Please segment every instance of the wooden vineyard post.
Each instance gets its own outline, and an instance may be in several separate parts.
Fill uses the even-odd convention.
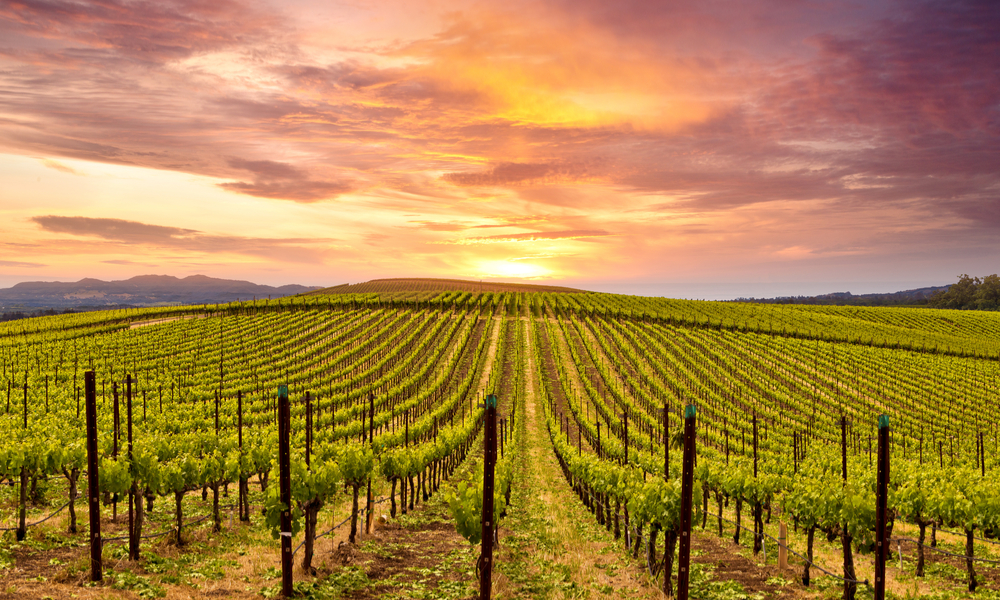
[[[246,522],[250,521],[248,497],[248,481],[243,472],[242,464],[240,470],[238,495],[239,513],[240,521]],[[242,391],[237,391],[237,416],[238,444],[241,460],[243,456],[243,420],[242,397]]]
[[[680,513],[680,530],[678,566],[677,600],[687,600],[689,590],[691,537],[693,482],[693,477],[696,439],[696,409],[694,405],[688,405],[685,410],[683,459],[682,470],[682,481]],[[668,572],[665,577],[670,578]]]
[[[26,466],[22,465],[20,471],[19,497],[18,520],[18,526],[15,535],[17,541],[19,542],[24,540],[26,536],[26,507],[27,499],[28,475]],[[24,433],[27,438],[28,422],[27,371],[25,371],[24,396],[24,414],[23,423]]]
[[[763,545],[763,539],[762,535],[763,524],[761,519],[762,515],[762,508],[759,500],[754,502],[752,509],[754,522],[754,541],[753,550],[755,557],[761,552]],[[755,483],[758,478],[758,422],[756,412],[752,416],[753,452],[753,470]]]
[[[138,495],[132,471],[133,451],[133,438],[132,421],[133,417],[132,402],[132,376],[126,375],[126,382],[127,441],[128,445],[127,452],[129,467],[129,475],[131,480],[129,490],[129,559],[139,561],[139,542],[138,523],[136,518],[137,508],[136,504],[142,500]]]
[[[847,477],[847,432],[846,434],[847,423],[846,416],[842,416],[840,420],[841,434],[841,444],[842,466],[842,478],[846,483]]]
[[[480,600],[490,600],[491,596],[492,563],[493,559],[494,475],[497,450],[496,427],[496,417],[497,397],[491,394],[486,397],[486,407],[484,435],[483,509],[481,521],[482,525],[482,548],[480,560]]]
[[[311,393],[307,390],[305,397],[306,409],[305,414],[306,426],[306,444],[305,459],[307,470],[310,466],[312,450],[312,408]]]
[[[781,521],[779,524],[779,534],[778,557],[778,565],[780,570],[788,569],[788,552],[787,545],[788,541],[787,526],[785,522]]]
[[[798,432],[793,432],[793,473],[797,475],[798,467]]]
[[[112,382],[112,393],[114,402],[113,411],[113,437],[112,456],[117,460],[119,448],[120,428],[120,411],[117,382]],[[112,503],[112,520],[117,523],[117,493],[114,493]]]
[[[293,571],[291,505],[290,463],[290,411],[287,385],[280,385],[278,391],[279,465],[279,482],[280,500],[283,506],[280,517],[281,561],[282,569],[282,593],[287,599],[293,595]]]
[[[501,459],[504,459],[504,447],[506,442],[506,438],[508,434],[506,428],[506,419],[501,419],[501,453]],[[582,428],[578,426],[578,456],[582,456]]]
[[[664,457],[665,461],[664,470],[664,480],[669,482],[669,471],[670,451],[669,447],[670,443],[669,434],[669,420],[668,416],[669,412],[669,405],[664,403],[663,412],[664,449]]]
[[[365,531],[366,535],[371,533],[374,509],[374,501],[371,477],[369,477],[367,483],[366,508],[366,516]],[[368,439],[369,448],[374,449],[374,431],[375,401],[375,395],[373,392],[369,394],[369,417],[368,422],[369,426]]]
[[[597,438],[597,453],[599,458],[603,458],[602,448],[601,443],[601,425],[600,420],[596,420]]]
[[[102,581],[102,544],[100,524],[100,493],[98,463],[99,465],[96,394],[96,380],[94,371],[86,371],[85,376],[85,402],[87,441],[88,475],[88,500],[90,532],[91,581]]]
[[[878,452],[876,514],[876,542],[875,585],[874,596],[875,600],[885,600],[885,565],[890,541],[887,536],[887,494],[890,464],[889,447],[889,419],[887,415],[881,415],[878,419]]]
[[[845,521],[841,526],[840,536],[844,559],[844,591],[843,596],[844,600],[854,600],[856,592],[857,584],[852,551],[852,537]],[[842,415],[840,419],[841,435],[842,479],[846,487],[847,480],[847,418]]]
[[[627,412],[623,412],[622,415],[623,430],[624,448],[624,465],[628,466],[629,435],[628,437],[628,416]]]
[[[978,434],[978,442],[979,444],[980,456],[981,476],[985,478],[985,448],[983,438],[983,434],[981,430]]]

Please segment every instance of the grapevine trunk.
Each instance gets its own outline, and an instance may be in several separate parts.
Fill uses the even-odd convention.
[[[965,528],[966,538],[966,546],[965,550],[966,558],[966,566],[969,577],[968,590],[973,593],[977,587],[977,582],[974,564],[974,539],[973,528]]]
[[[852,543],[853,539],[848,530],[846,524],[843,524],[841,532],[841,540],[843,551],[844,573],[844,583],[843,600],[854,600],[856,593],[857,587],[853,556]]]

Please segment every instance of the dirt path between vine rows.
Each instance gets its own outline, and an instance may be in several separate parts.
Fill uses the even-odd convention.
[[[500,539],[494,588],[497,598],[660,598],[661,594],[646,573],[627,558],[620,544],[616,544],[612,536],[598,524],[568,486],[556,460],[542,412],[539,373],[535,360],[531,327],[527,321],[527,370],[525,412],[526,434],[521,442],[521,459],[516,467],[515,483],[507,518],[501,522]]]

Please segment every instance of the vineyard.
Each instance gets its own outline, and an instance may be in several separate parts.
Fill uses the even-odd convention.
[[[479,545],[497,544],[492,579],[496,597],[613,597],[659,597],[679,591],[684,427],[694,426],[691,598],[870,597],[874,583],[879,416],[888,428],[888,597],[1000,597],[1000,459],[997,427],[1000,384],[1000,319],[988,312],[699,302],[564,291],[441,291],[422,279],[413,289],[337,290],[283,299],[41,317],[0,325],[0,404],[0,597],[272,597],[282,593],[282,559],[294,560],[295,593],[312,597],[472,598],[478,593]],[[88,400],[94,421],[100,502],[88,504]],[[484,441],[495,413],[497,434],[492,498],[484,498]],[[565,563],[572,550],[549,534],[570,522],[594,554]],[[94,582],[91,553],[94,537],[104,559]],[[612,555],[620,575],[590,565]],[[433,564],[419,561],[417,549],[437,554]],[[286,491],[279,484],[282,463],[290,474]],[[494,507],[488,528],[483,526],[483,505]]]

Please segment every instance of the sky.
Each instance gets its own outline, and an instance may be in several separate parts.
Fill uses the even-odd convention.
[[[1000,270],[1000,2],[986,1],[662,0],[347,1],[311,0],[0,0],[0,288],[23,281],[127,278],[141,274],[208,275],[272,284],[336,285],[389,277],[439,277],[555,284],[622,293],[715,299],[836,292],[888,292],[951,283],[962,273],[985,276]]]

